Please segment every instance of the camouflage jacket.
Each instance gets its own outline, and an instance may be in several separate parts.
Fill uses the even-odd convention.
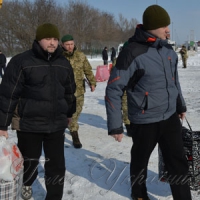
[[[179,52],[181,55],[183,59],[187,59],[188,57],[187,53],[187,49],[186,48],[182,48]]]
[[[81,52],[76,49],[76,46],[73,53],[67,52],[69,51],[64,50],[63,55],[69,60],[74,72],[75,79],[76,85],[76,91],[75,95],[76,97],[81,95],[85,93],[85,78],[86,78],[91,86],[95,86],[96,88],[96,81],[94,75],[92,71],[92,68],[86,56]]]

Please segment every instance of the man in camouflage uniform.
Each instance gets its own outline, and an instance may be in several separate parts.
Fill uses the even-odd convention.
[[[69,60],[74,72],[75,79],[76,85],[76,94],[75,92],[76,100],[76,111],[73,115],[71,124],[68,127],[72,136],[73,144],[75,148],[79,148],[83,147],[79,139],[78,132],[79,127],[78,123],[78,119],[81,113],[84,103],[85,84],[85,80],[87,80],[88,84],[90,85],[91,91],[92,93],[95,89],[96,85],[96,81],[94,75],[92,71],[92,68],[86,56],[82,52],[78,51],[76,46],[75,45],[74,41],[73,36],[69,35],[64,35],[61,40],[62,43],[62,47],[64,51],[63,53],[65,57]]]
[[[183,64],[183,68],[187,68],[187,58],[188,58],[186,46],[185,48],[184,44],[179,52],[181,55]]]

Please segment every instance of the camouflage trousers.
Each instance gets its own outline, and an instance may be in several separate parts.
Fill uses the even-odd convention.
[[[84,93],[83,95],[76,97],[76,111],[72,116],[72,121],[68,127],[68,128],[70,131],[71,132],[78,131],[79,128],[78,121],[80,115],[84,104]]]
[[[127,96],[126,91],[125,91],[122,97],[122,111],[123,117],[122,115],[123,119],[123,123],[126,124],[130,124],[130,122],[128,118],[128,111],[127,100]]]
[[[183,66],[185,69],[187,66],[187,59],[186,58],[182,58]]]

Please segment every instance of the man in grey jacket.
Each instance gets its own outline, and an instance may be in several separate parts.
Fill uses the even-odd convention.
[[[191,200],[191,195],[187,180],[188,165],[184,153],[181,132],[181,124],[179,118],[184,119],[186,110],[186,106],[182,94],[178,78],[177,66],[178,58],[176,54],[168,43],[166,38],[170,31],[168,26],[170,23],[170,18],[165,9],[157,5],[151,5],[143,12],[143,25],[139,24],[133,37],[128,40],[129,45],[121,51],[117,61],[116,66],[111,73],[106,90],[106,98],[105,96],[107,114],[108,134],[115,138],[116,141],[121,142],[123,135],[121,104],[121,100],[124,90],[127,90],[128,112],[128,116],[131,123],[130,126],[131,127],[133,144],[131,151],[131,158],[130,171],[132,191],[131,195],[133,200],[149,200],[146,185],[147,171],[148,161],[153,150],[158,143],[162,151],[164,160],[166,164],[168,173],[173,178],[169,182],[174,200]]]

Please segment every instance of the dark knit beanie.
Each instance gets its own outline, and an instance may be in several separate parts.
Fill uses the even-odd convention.
[[[60,35],[58,29],[56,26],[50,23],[46,23],[44,24],[43,24],[39,26],[38,27],[36,31],[36,40],[39,41],[42,39],[47,38],[57,38],[59,41]]]
[[[148,7],[147,7],[143,14],[143,28],[146,30],[152,30],[167,26],[170,24],[170,18],[166,10],[160,6],[158,5],[152,5]]]
[[[74,40],[72,35],[66,34],[68,35],[64,35],[61,40],[63,44],[65,42]]]

